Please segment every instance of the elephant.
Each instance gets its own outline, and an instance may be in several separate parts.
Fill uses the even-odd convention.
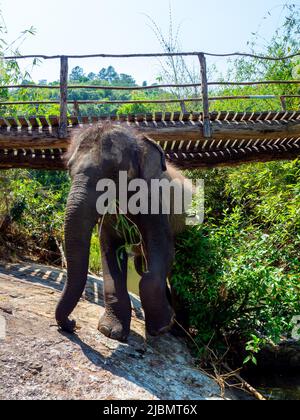
[[[65,248],[67,263],[67,280],[60,300],[56,309],[56,321],[61,330],[71,333],[76,331],[76,322],[69,318],[83,294],[87,280],[91,237],[95,226],[99,225],[99,232],[104,284],[105,313],[99,322],[98,330],[109,338],[123,342],[127,340],[130,333],[131,313],[131,302],[127,287],[127,271],[128,257],[125,246],[125,238],[116,230],[117,214],[98,215],[97,207],[98,194],[97,187],[99,180],[108,179],[113,180],[117,186],[121,182],[117,174],[126,173],[128,180],[141,179],[148,184],[152,179],[175,181],[183,186],[185,178],[179,171],[166,161],[164,150],[154,140],[132,129],[116,123],[102,122],[80,130],[73,136],[65,157],[71,180],[71,188],[67,203],[65,218]],[[176,235],[185,230],[185,214],[174,214],[171,204],[170,214],[165,214],[161,211],[156,214],[129,214],[125,215],[139,230],[143,244],[134,248],[135,267],[141,278],[139,286],[141,302],[145,316],[146,333],[154,337],[170,331],[175,319],[175,313],[171,303],[167,285],[167,278],[171,273],[175,252],[174,246]]]

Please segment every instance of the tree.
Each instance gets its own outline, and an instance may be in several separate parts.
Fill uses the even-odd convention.
[[[98,75],[99,80],[107,81],[107,82],[111,83],[119,81],[119,79],[120,79],[118,74],[115,70],[113,66],[108,66],[110,67],[101,69]]]
[[[165,59],[165,61],[160,60],[161,71],[157,79],[160,82],[167,84],[196,84],[200,83],[200,70],[188,65],[184,57],[178,56],[170,56]],[[169,24],[168,33],[166,36],[161,28],[151,16],[147,15],[146,16],[150,23],[150,26],[165,53],[177,53],[182,51],[181,44],[179,38],[181,27],[181,23],[176,27],[174,24],[171,3],[169,9]],[[172,95],[179,99],[193,96],[197,98],[200,94],[199,88],[195,87],[196,88],[173,88],[168,90]],[[180,105],[183,112],[187,111],[185,104],[182,102]]]
[[[136,84],[136,83],[132,76],[130,75],[125,74],[121,73],[119,78],[120,84],[124,85],[125,86],[135,86]]]
[[[20,54],[19,48],[29,35],[35,35],[36,31],[34,27],[30,27],[29,29],[22,31],[16,39],[12,43],[7,42],[6,37],[8,33],[8,29],[7,27],[1,9],[0,11],[0,57],[4,57],[6,55],[16,56]],[[6,85],[12,84],[16,84],[21,82],[25,79],[31,79],[30,74],[26,71],[22,72],[18,64],[17,60],[0,60],[0,76],[1,84]],[[7,89],[0,89],[0,97],[4,100],[9,99],[9,93]],[[37,60],[33,60],[33,65],[37,64]]]
[[[92,81],[96,80],[97,76],[94,72],[90,72],[87,77],[90,81]]]
[[[300,7],[290,3],[283,5],[282,10],[283,20],[272,36],[269,40],[262,38],[259,31],[252,34],[252,38],[248,43],[253,54],[261,56],[282,57],[299,53],[300,15]],[[229,60],[229,69],[226,76],[219,79],[222,81],[245,81],[276,80],[286,80],[297,79],[300,61],[300,56],[286,60],[273,61],[246,57],[240,57],[233,60]],[[296,95],[300,93],[299,85],[280,85],[273,85],[217,88],[213,92],[213,96],[264,95],[277,95],[278,99],[273,99],[237,101],[220,101],[212,103],[216,111],[227,109],[238,111],[246,111],[281,110],[281,105],[279,100],[280,95]],[[299,110],[299,99],[287,99],[287,108],[292,109]],[[263,21],[266,22],[266,19],[272,15],[270,11]]]
[[[81,66],[75,66],[77,67],[73,68],[70,74],[69,79],[72,82],[83,82],[86,80],[86,76],[85,76],[83,68],[79,67]]]

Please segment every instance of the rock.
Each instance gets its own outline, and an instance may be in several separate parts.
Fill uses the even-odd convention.
[[[103,336],[97,331],[98,318],[103,312],[102,280],[94,277],[89,277],[86,295],[86,299],[82,299],[74,314],[80,327],[76,335],[69,335],[59,332],[53,318],[54,310],[65,279],[65,273],[58,269],[34,265],[8,265],[0,267],[0,316],[6,320],[6,338],[0,341],[0,399],[8,400],[25,399],[36,399],[139,400],[186,400],[221,399],[218,384],[195,368],[192,358],[184,341],[169,335],[157,338],[145,339],[143,314],[139,299],[132,294],[133,312],[132,332],[127,344],[118,343]],[[10,308],[9,312],[2,308]]]
[[[294,372],[300,369],[300,342],[295,340],[283,340],[280,344],[276,345],[267,345],[261,352],[258,356],[258,365],[260,369],[289,372]]]
[[[3,306],[0,302],[0,313],[1,311],[10,315],[13,315],[13,311],[12,307],[4,305]]]

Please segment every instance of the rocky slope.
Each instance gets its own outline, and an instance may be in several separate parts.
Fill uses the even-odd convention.
[[[108,339],[97,332],[98,319],[103,310],[102,281],[90,276],[84,298],[74,313],[80,328],[75,336],[63,334],[58,331],[53,318],[54,309],[65,279],[65,273],[57,269],[35,265],[0,265],[0,399],[51,399],[162,400],[166,399],[183,400],[220,399],[220,391],[216,383],[195,368],[189,352],[184,342],[170,335],[158,338],[145,338],[143,316],[139,300],[136,296],[132,296],[133,308],[132,332],[128,344],[121,344]]]

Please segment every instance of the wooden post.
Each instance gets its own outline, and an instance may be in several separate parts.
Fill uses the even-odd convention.
[[[80,116],[80,107],[77,101],[74,101],[73,108],[73,115],[77,117]]]
[[[283,96],[281,97],[280,98],[282,109],[282,111],[287,111],[287,102],[285,97]]]
[[[201,70],[201,83],[203,107],[203,133],[204,137],[209,138],[212,136],[210,120],[209,104],[208,87],[207,74],[207,70],[206,59],[204,53],[200,53],[198,57],[200,62]]]
[[[181,107],[182,113],[187,113],[187,109],[184,101],[182,101],[181,103],[180,101],[180,105]]]
[[[68,114],[67,116],[68,111],[67,107],[68,93],[68,57],[62,55],[61,59],[60,82],[60,117],[59,134],[59,138],[67,138],[68,120]]]

